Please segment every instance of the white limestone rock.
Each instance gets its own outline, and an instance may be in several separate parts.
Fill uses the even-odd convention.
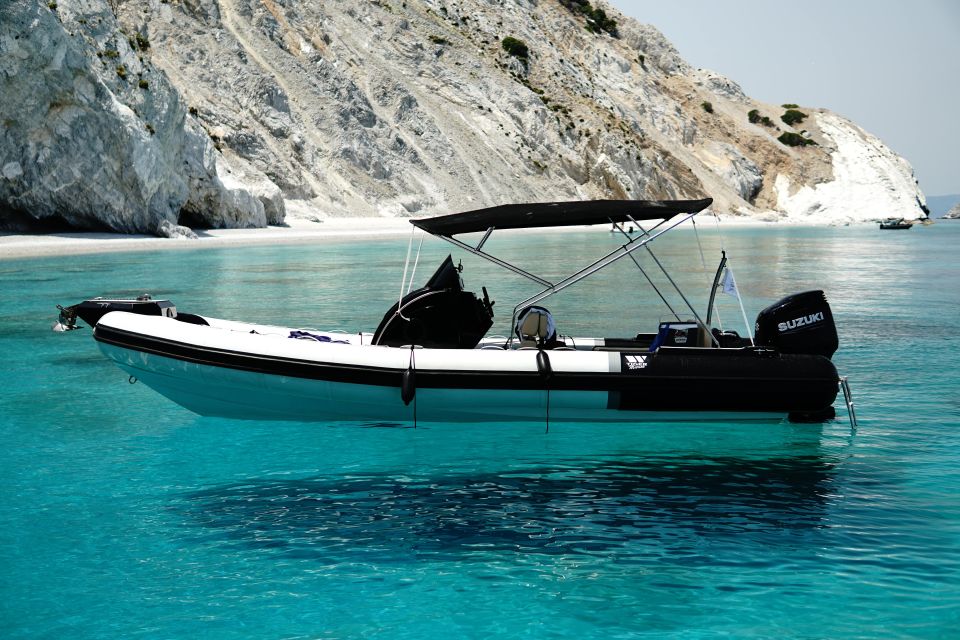
[[[168,220],[162,220],[158,225],[156,231],[156,235],[173,239],[185,239],[194,240],[198,238],[197,234],[193,232],[190,228],[182,225],[177,225],[172,223]]]
[[[54,8],[28,0],[7,0],[0,7],[0,117],[4,125],[0,131],[0,207],[39,220],[58,220],[78,228],[104,228],[124,232],[157,233],[164,221],[175,226],[183,208],[193,211],[193,221],[209,226],[265,224],[261,205],[241,187],[230,192],[217,177],[214,150],[205,132],[190,123],[177,91],[161,71],[152,66],[142,31],[124,33],[104,0],[62,0]],[[207,208],[214,201],[219,207]]]
[[[749,103],[749,99],[743,91],[739,84],[728,78],[716,72],[706,69],[697,69],[695,76],[697,85],[722,96],[730,100],[743,103]]]
[[[711,171],[717,175],[745,201],[753,202],[763,186],[763,174],[759,166],[747,157],[737,148],[731,144],[723,142],[709,141],[695,152],[698,157]]]
[[[813,118],[829,145],[835,179],[814,185],[797,185],[789,176],[782,174],[776,175],[775,186],[778,196],[778,208],[788,219],[822,223],[859,222],[893,217],[915,219],[924,217],[925,199],[917,184],[910,165],[875,137],[867,133],[846,119],[832,113],[816,113]]]
[[[655,26],[641,23],[618,15],[618,30],[623,41],[631,48],[643,56],[643,67],[650,66],[668,75],[687,74],[691,72],[691,68],[680,56],[676,49]]]

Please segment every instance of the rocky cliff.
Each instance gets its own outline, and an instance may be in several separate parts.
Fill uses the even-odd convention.
[[[0,80],[5,97],[0,109],[0,207],[37,217],[57,215],[76,225],[99,224],[122,230],[144,230],[161,221],[217,226],[255,225],[283,219],[283,198],[305,200],[321,215],[424,215],[519,201],[579,198],[672,198],[713,196],[717,213],[840,222],[889,216],[920,217],[923,197],[906,162],[858,126],[824,109],[763,104],[748,98],[736,83],[709,71],[690,68],[656,29],[582,0],[397,0],[304,2],[270,0],[61,0],[52,7],[14,0],[0,9]]]
[[[162,71],[150,62],[150,44],[144,32],[126,30],[117,22],[113,10],[101,0],[78,0],[59,4],[13,0],[0,5],[0,183],[0,225],[6,228],[28,228],[38,221],[54,227],[90,228],[172,235],[190,234],[176,225],[182,217],[202,226],[219,227],[259,226],[283,220],[283,205],[279,190],[262,175],[258,185],[254,170],[217,152],[211,139],[188,114],[180,95]],[[235,173],[247,177],[251,187],[234,178]]]

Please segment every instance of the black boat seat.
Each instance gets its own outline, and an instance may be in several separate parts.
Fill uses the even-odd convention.
[[[551,313],[545,308],[531,305],[519,313],[515,329],[515,333],[519,340],[519,348],[543,348],[548,349],[558,345],[556,327]]]
[[[684,321],[682,322],[666,322],[660,323],[658,332],[649,349],[652,353],[662,346],[681,347],[710,347],[714,345],[710,334],[695,321]]]

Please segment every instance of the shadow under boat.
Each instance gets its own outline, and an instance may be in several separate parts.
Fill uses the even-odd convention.
[[[410,560],[465,561],[476,554],[512,552],[547,555],[600,555],[627,558],[655,553],[692,558],[699,557],[704,540],[714,541],[745,533],[772,544],[824,528],[831,494],[836,495],[836,458],[827,455],[817,446],[787,446],[768,456],[728,455],[693,452],[555,459],[543,464],[532,462],[493,471],[378,471],[282,480],[255,478],[178,495],[174,507],[190,536],[238,550],[270,551],[284,557],[334,564],[360,561],[405,562]]]

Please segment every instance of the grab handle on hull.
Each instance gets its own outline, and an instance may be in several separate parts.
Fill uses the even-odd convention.
[[[411,364],[402,374],[401,387],[401,398],[405,406],[409,406],[411,402],[415,397],[416,393],[415,370]]]
[[[413,401],[413,415],[414,429],[417,425],[416,385],[415,346],[411,344],[409,363],[407,369],[403,372],[401,380],[401,398],[405,406],[409,406]]]
[[[553,373],[548,354],[543,350],[538,350],[536,357],[536,361],[538,372],[545,381],[549,381],[553,374]]]
[[[549,383],[553,375],[552,366],[547,352],[542,349],[538,349],[536,357],[536,363],[539,374],[544,381],[546,392],[546,414],[545,418],[546,424],[546,433],[549,433],[550,403],[550,390]]]

